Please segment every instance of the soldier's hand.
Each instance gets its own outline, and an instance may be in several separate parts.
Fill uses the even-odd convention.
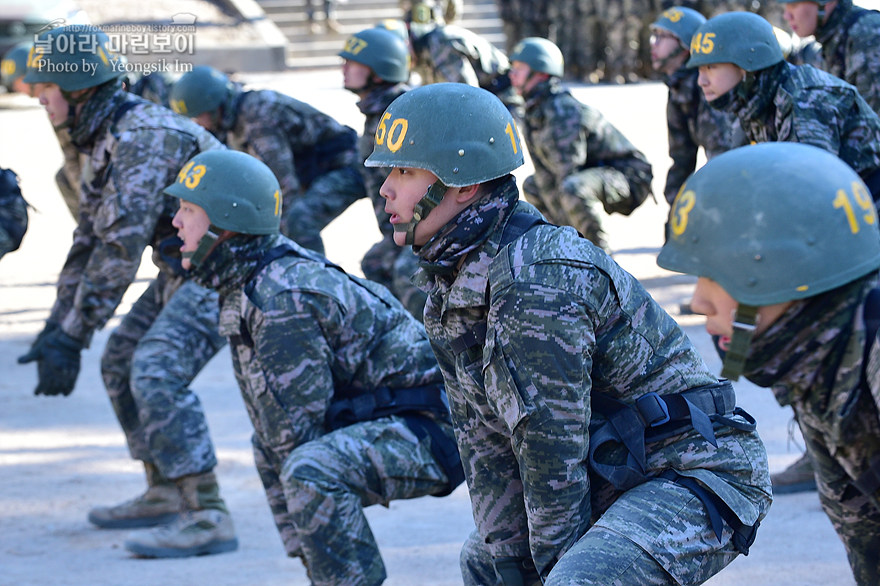
[[[58,328],[46,336],[39,351],[41,355],[38,359],[38,384],[35,390],[35,395],[68,395],[73,391],[80,367],[80,354],[83,346],[81,342],[72,338],[59,328]]]
[[[39,359],[41,355],[40,353],[43,343],[47,337],[59,327],[58,323],[51,321],[47,321],[42,331],[37,336],[28,352],[18,357],[17,362],[21,364],[32,362]]]

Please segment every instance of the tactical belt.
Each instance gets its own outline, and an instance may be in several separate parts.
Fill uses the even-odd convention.
[[[392,415],[397,415],[403,418],[408,428],[421,440],[429,435],[432,454],[444,470],[449,481],[448,489],[433,496],[446,496],[464,481],[464,472],[455,440],[448,435],[428,413],[432,413],[447,422],[450,418],[449,409],[442,385],[435,384],[417,387],[394,389],[383,387],[367,391],[363,389],[338,389],[325,415],[325,427],[331,431],[359,422],[373,420]]]

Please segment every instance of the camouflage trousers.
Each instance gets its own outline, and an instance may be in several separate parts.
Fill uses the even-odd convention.
[[[547,220],[554,224],[572,226],[595,245],[607,250],[601,218],[606,202],[614,202],[623,200],[629,197],[630,187],[626,175],[615,168],[603,166],[583,170],[564,178],[559,189],[549,192],[541,190],[532,175],[523,182],[523,192],[527,201],[537,207]]]
[[[573,584],[628,586],[639,584],[701,584],[720,571],[739,555],[732,543],[732,533],[726,525],[720,542],[716,537],[705,509],[698,497],[683,486],[663,479],[653,479],[622,493],[597,521],[559,560],[543,582],[544,586],[569,586]],[[492,561],[479,536],[475,531],[463,545],[460,561],[465,586],[481,586],[498,583]],[[657,561],[647,550],[674,552],[674,563]]]
[[[359,170],[353,166],[332,170],[316,178],[304,193],[297,197],[285,198],[282,222],[282,233],[302,246],[324,254],[324,247],[320,232],[329,224],[356,201],[367,196],[363,180]]]
[[[386,577],[384,564],[362,508],[376,504],[387,506],[390,501],[443,493],[450,484],[445,472],[432,454],[429,438],[419,439],[400,417],[393,416],[355,424],[333,431],[297,447],[280,462],[271,447],[262,444],[256,433],[253,437],[255,460],[275,522],[288,555],[302,558],[313,585],[366,586],[382,584]],[[452,425],[440,423],[446,433],[452,437]]]
[[[413,285],[411,278],[418,268],[418,258],[412,250],[411,246],[400,247],[393,240],[391,236],[387,235],[368,250],[361,262],[361,267],[365,277],[370,280],[386,286],[411,314],[421,322],[423,319],[424,307],[427,297],[425,293]]]
[[[855,405],[851,407],[851,419],[844,425],[846,437],[841,437],[840,432],[830,428],[823,409],[821,418],[815,415],[816,406],[803,401],[793,403],[798,423],[814,465],[820,502],[844,545],[857,585],[880,584],[880,559],[877,554],[880,549],[880,490],[876,491],[868,497],[855,487],[852,470],[864,470],[865,465],[880,452],[880,420],[877,409],[869,393],[862,392]],[[837,444],[832,454],[832,444]]]
[[[122,428],[132,457],[155,465],[168,480],[209,471],[216,466],[216,459],[206,420],[199,399],[187,386],[227,341],[218,332],[218,295],[192,282],[168,278],[161,272],[136,302],[108,340],[101,361],[102,375],[111,403]]]

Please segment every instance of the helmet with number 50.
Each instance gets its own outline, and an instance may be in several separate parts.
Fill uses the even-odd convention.
[[[375,136],[373,152],[364,163],[368,167],[402,167],[428,170],[438,178],[415,206],[413,220],[405,224],[395,224],[395,230],[407,232],[406,243],[411,245],[416,225],[440,203],[448,187],[464,187],[489,181],[506,175],[523,164],[523,152],[516,126],[510,113],[501,101],[487,90],[459,83],[438,83],[420,87],[402,94],[389,105],[382,117]]]

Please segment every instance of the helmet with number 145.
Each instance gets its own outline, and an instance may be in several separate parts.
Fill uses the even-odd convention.
[[[761,70],[783,61],[784,57],[776,34],[772,25],[764,18],[754,13],[742,11],[735,11],[720,14],[706,21],[695,32],[690,42],[690,57],[686,67],[694,67],[722,63],[731,63],[748,72]]]

